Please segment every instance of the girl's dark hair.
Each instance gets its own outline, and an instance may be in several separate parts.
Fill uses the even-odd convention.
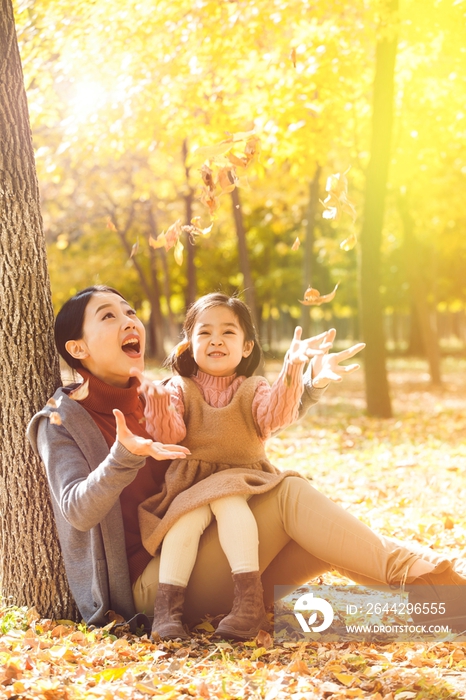
[[[111,287],[103,285],[99,285],[86,288],[82,290],[68,300],[62,307],[56,317],[54,333],[56,346],[59,353],[62,357],[72,369],[83,368],[80,360],[73,357],[68,353],[65,347],[66,343],[70,340],[78,340],[82,338],[83,332],[83,326],[85,310],[90,300],[94,294],[102,292],[107,293],[113,293],[124,299],[123,295],[115,289]]]
[[[230,309],[235,315],[244,333],[245,341],[254,341],[254,346],[250,355],[242,359],[236,369],[238,375],[249,377],[253,375],[261,360],[262,353],[249,309],[246,304],[237,298],[228,296],[222,293],[212,293],[203,296],[191,305],[187,312],[182,331],[182,339],[170,354],[165,362],[165,366],[185,377],[189,377],[196,374],[198,367],[191,353],[191,343],[193,330],[197,319],[200,314],[208,309],[219,306],[224,306]]]

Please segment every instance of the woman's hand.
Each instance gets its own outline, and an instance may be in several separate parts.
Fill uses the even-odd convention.
[[[147,439],[133,434],[127,427],[124,415],[119,409],[112,410],[116,420],[116,439],[132,454],[144,456],[150,456],[159,461],[164,460],[182,459],[187,457],[190,453],[189,449],[181,445],[164,444]]]
[[[352,357],[365,348],[365,343],[358,343],[343,351],[336,353],[326,354],[314,357],[312,361],[312,385],[317,388],[324,388],[332,381],[341,382],[344,375],[351,373],[359,369],[360,364],[353,364],[340,367],[339,363]],[[333,334],[332,341],[333,341],[336,331],[332,329],[328,332]]]
[[[299,364],[306,363],[311,357],[322,356],[332,347],[333,338],[335,337],[335,332],[333,329],[320,334],[314,337],[302,340],[301,338],[302,332],[302,328],[298,326],[295,330],[293,339],[288,352],[287,357],[288,361],[292,364]]]

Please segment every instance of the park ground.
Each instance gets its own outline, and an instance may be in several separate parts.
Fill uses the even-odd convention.
[[[466,643],[452,639],[429,642],[303,642],[292,639],[277,643],[267,634],[250,643],[214,642],[209,621],[205,621],[190,643],[157,643],[113,629],[93,630],[65,621],[41,620],[35,611],[4,606],[0,619],[0,697],[69,700],[85,698],[157,698],[165,700],[184,698],[250,698],[306,700],[356,698],[379,700],[406,700],[466,698]],[[352,375],[341,384],[332,386],[304,420],[268,442],[270,458],[283,468],[294,468],[311,477],[314,486],[380,532],[429,547],[449,555],[463,555],[466,536],[466,520],[464,504],[466,477],[466,448],[463,429],[466,424],[466,360],[446,358],[442,365],[444,385],[441,389],[431,389],[425,364],[421,360],[389,359],[389,371],[394,417],[385,421],[365,416],[363,372]],[[324,577],[324,583],[344,583],[335,573]],[[267,367],[271,380],[281,366],[272,362]]]

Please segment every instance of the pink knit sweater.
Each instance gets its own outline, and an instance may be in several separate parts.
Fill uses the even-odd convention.
[[[252,405],[252,413],[259,437],[265,441],[273,432],[285,428],[297,419],[300,399],[303,392],[303,364],[291,364],[286,359],[279,376],[272,386],[263,378],[256,390]],[[184,412],[183,392],[177,382],[177,377],[173,377],[165,386],[168,391],[163,396],[147,397],[145,413],[146,421],[146,430],[152,435],[154,440],[165,443],[181,443],[187,433],[183,418]],[[217,377],[199,371],[192,379],[197,385],[205,400],[211,406],[220,408],[229,404],[245,377],[241,376]]]

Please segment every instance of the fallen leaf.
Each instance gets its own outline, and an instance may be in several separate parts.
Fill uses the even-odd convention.
[[[260,630],[255,639],[255,641],[258,647],[263,647],[266,649],[273,647],[273,639],[269,633],[263,630]]]
[[[46,405],[50,406],[51,407],[56,408],[57,406],[57,404],[54,398],[52,397],[47,401]]]
[[[448,516],[446,516],[446,517],[444,520],[444,528],[447,529],[453,529],[455,524],[454,525],[454,521]]]
[[[338,673],[334,673],[334,675],[340,683],[341,683],[346,686],[350,686],[353,685],[354,681],[359,679],[355,676],[350,674]]]
[[[57,425],[61,425],[62,423],[60,415],[58,412],[55,411],[50,413],[49,420],[51,424]]]
[[[304,294],[304,300],[298,300],[300,304],[309,306],[314,305],[319,305],[332,301],[335,296],[339,283],[337,284],[332,292],[326,295],[321,296],[319,290],[309,287]]]

